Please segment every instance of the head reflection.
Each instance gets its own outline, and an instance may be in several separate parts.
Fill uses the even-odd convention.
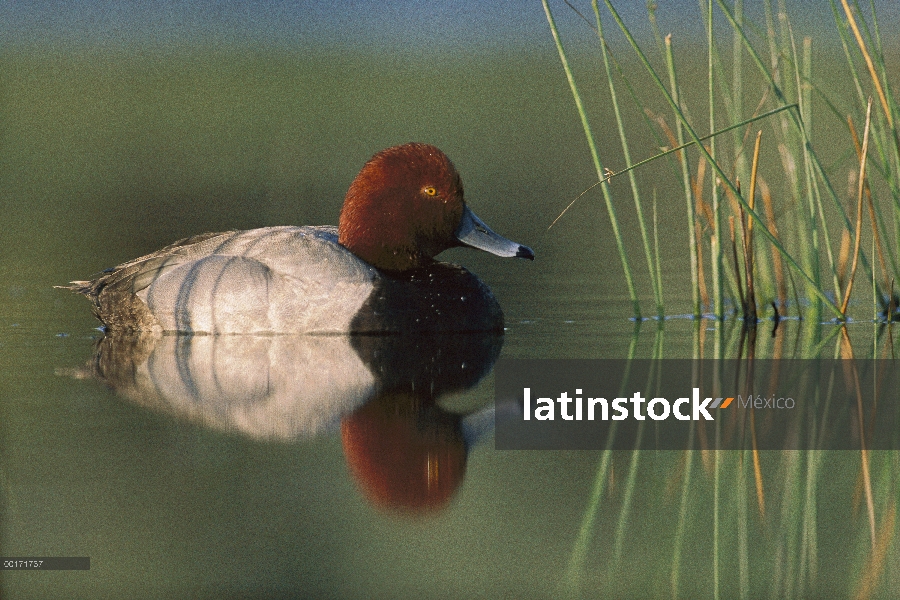
[[[467,450],[463,434],[461,416],[445,411],[431,401],[420,399],[410,393],[384,394],[372,400],[341,421],[341,435],[344,452],[350,470],[367,498],[376,506],[397,511],[424,512],[444,508],[462,483],[466,468]]]

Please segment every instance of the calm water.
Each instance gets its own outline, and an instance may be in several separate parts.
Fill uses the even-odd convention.
[[[492,358],[734,357],[745,354],[739,321],[634,321],[599,197],[587,198],[548,234],[546,228],[562,207],[592,181],[591,168],[557,63],[512,57],[444,63],[439,57],[398,60],[323,54],[310,61],[291,54],[222,52],[147,55],[7,53],[2,63],[0,317],[0,556],[91,556],[90,572],[0,572],[2,598],[197,597],[713,597],[785,596],[891,598],[900,594],[900,548],[896,539],[898,453],[871,455],[869,496],[857,453],[763,453],[756,480],[748,454],[616,453],[607,462],[600,452],[495,452],[489,426]],[[438,406],[421,417],[414,399],[388,394],[363,411],[324,376],[332,366],[360,360],[360,387],[379,348],[361,349],[344,340],[286,342],[276,351],[272,339],[218,351],[225,361],[176,363],[186,341],[131,352],[100,381],[88,375],[100,334],[84,300],[53,288],[200,231],[294,223],[335,223],[346,186],[366,158],[380,148],[414,139],[438,144],[454,159],[464,179],[470,204],[496,231],[536,249],[536,262],[510,261],[457,249],[444,256],[475,271],[494,291],[507,315],[503,340],[441,340],[434,346],[388,348],[401,356],[453,351],[483,370],[444,383]],[[640,181],[658,191],[668,307],[675,313],[688,311],[681,197],[667,195],[669,169],[650,167]],[[835,355],[835,326],[787,320],[773,334],[771,321],[759,327],[756,356]],[[366,474],[366,465],[383,455],[411,461],[423,451],[438,490],[407,500],[402,510]],[[376,422],[398,440],[411,433],[409,417],[427,419],[430,438],[367,453],[348,442],[354,426]],[[890,352],[886,334],[873,328],[862,305],[849,333],[859,357]],[[262,355],[286,357],[290,370],[264,363],[283,395],[257,398],[252,376]],[[179,395],[173,390],[183,374],[231,380],[215,389]],[[441,378],[415,361],[405,366],[433,383]],[[201,361],[208,339],[190,347],[191,360]],[[646,313],[652,306],[648,287],[641,291]],[[630,203],[626,183],[619,182],[620,199]],[[628,239],[636,266],[638,241]]]

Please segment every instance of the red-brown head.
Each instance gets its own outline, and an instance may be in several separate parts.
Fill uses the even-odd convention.
[[[351,185],[344,202],[339,221],[339,242],[362,259],[380,269],[400,271],[427,265],[438,253],[455,246],[469,245],[503,256],[518,256],[533,259],[533,252],[492,232],[466,207],[461,179],[450,159],[434,145],[410,143],[380,151],[366,163]]]

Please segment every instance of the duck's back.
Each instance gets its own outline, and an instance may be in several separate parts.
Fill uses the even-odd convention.
[[[154,253],[123,264],[91,282],[73,282],[73,288],[91,298],[96,315],[110,328],[205,333],[304,333],[347,332],[352,320],[371,292],[378,275],[376,270],[338,244],[336,227],[284,226],[201,235],[181,240]]]

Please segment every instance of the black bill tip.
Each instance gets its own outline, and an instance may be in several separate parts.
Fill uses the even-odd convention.
[[[526,246],[520,245],[516,254],[515,255],[516,258],[520,258],[527,259],[532,261],[535,259],[535,255],[532,249]]]

